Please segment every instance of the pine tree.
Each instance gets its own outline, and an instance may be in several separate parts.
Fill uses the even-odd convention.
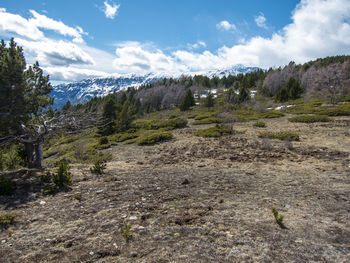
[[[179,107],[181,111],[185,111],[189,109],[190,109],[190,107],[195,105],[195,100],[192,92],[189,88],[185,95],[180,104]]]
[[[26,127],[33,117],[38,117],[47,106],[52,105],[53,99],[49,97],[52,87],[49,81],[49,76],[44,76],[42,70],[37,62],[32,66],[26,67],[26,62],[23,53],[22,48],[17,46],[12,37],[8,47],[3,40],[0,45],[0,136],[1,142],[7,141],[4,138],[16,138],[21,140],[24,144],[26,149],[29,166],[34,167],[41,167],[42,149],[42,145],[43,141],[42,134],[38,133],[30,134],[30,131]]]
[[[210,91],[205,99],[204,104],[204,106],[210,108],[214,106],[214,97],[212,93]]]

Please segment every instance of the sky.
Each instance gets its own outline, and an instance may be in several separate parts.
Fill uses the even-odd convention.
[[[350,55],[350,0],[196,0],[62,0],[58,1],[42,0],[0,0],[0,39],[7,41],[12,37],[22,47],[28,64],[38,61],[40,65],[50,77],[53,83],[75,81],[92,77],[104,77],[112,75],[159,73],[172,73],[201,72],[210,70],[223,69],[239,64],[264,68],[284,66],[291,61],[302,63],[321,57],[337,55]]]

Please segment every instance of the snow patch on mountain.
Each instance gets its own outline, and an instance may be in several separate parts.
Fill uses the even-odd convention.
[[[242,73],[244,74],[260,70],[256,67],[246,67],[243,65],[236,65],[228,69],[218,69],[205,72],[201,72],[179,73],[175,74],[169,73],[151,73],[142,76],[133,74],[119,75],[112,75],[106,78],[96,78],[86,79],[76,82],[67,83],[54,86],[54,88],[50,95],[54,97],[54,108],[60,108],[69,100],[72,104],[85,103],[95,96],[100,97],[132,86],[137,87],[143,84],[147,84],[165,78],[169,78],[171,77],[177,79],[183,76],[205,75],[211,78],[215,76],[220,77],[231,75],[236,75]]]

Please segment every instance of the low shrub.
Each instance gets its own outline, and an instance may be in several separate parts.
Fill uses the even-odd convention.
[[[283,220],[284,222],[284,216],[278,214],[280,213],[274,208],[272,208],[272,212],[274,216],[275,220],[275,222],[281,227],[279,228],[286,229],[288,228],[285,226]]]
[[[228,128],[223,125],[219,124],[218,124],[214,126],[209,128],[200,130],[196,132],[195,133],[196,136],[203,137],[221,137],[221,136],[230,134],[231,132]]]
[[[64,188],[62,187],[68,186],[72,184],[72,181],[71,176],[69,170],[69,166],[67,162],[65,161],[61,161],[58,168],[57,174],[54,174],[52,178],[53,183],[59,188]]]
[[[197,120],[201,120],[205,119],[212,118],[216,117],[216,113],[214,112],[205,112],[207,113],[202,113],[195,116],[194,119]]]
[[[122,133],[117,133],[109,136],[109,140],[111,143],[112,144],[117,144],[117,143],[126,141],[132,139],[136,138],[140,135],[134,130],[130,130]]]
[[[287,119],[291,122],[308,123],[323,122],[329,122],[330,120],[328,116],[322,115],[301,115],[303,116],[298,116]]]
[[[255,122],[253,125],[253,127],[264,128],[266,127],[266,123],[262,121],[257,121],[259,122]]]
[[[187,123],[187,119],[177,118],[170,118],[172,119],[162,120],[154,120],[150,119],[142,120],[137,120],[132,124],[134,124],[136,128],[140,129],[151,130],[155,130],[163,128],[164,129],[169,130],[173,130],[173,129],[186,127]]]
[[[12,195],[14,193],[15,189],[15,185],[12,181],[12,180],[7,178],[3,175],[1,176],[0,177],[0,195]]]
[[[104,145],[108,144],[109,142],[108,138],[106,137],[101,137],[99,140],[99,144]]]
[[[196,125],[209,124],[216,123],[220,123],[220,120],[215,117],[211,117],[209,118],[202,119],[198,120],[196,120],[191,124]]]
[[[277,139],[287,141],[299,141],[300,139],[299,135],[293,132],[285,131],[287,132],[279,132],[275,133],[271,132],[262,132],[257,136],[261,138]]]
[[[11,149],[3,155],[2,160],[3,158],[3,166],[8,170],[12,170],[20,167],[24,165],[24,162],[22,158],[19,154],[17,147],[11,147]]]
[[[140,145],[151,145],[160,142],[166,141],[172,139],[173,135],[169,132],[161,131],[160,132],[156,132],[150,131],[151,132],[146,132],[139,137],[136,141],[137,144]]]
[[[318,115],[337,116],[350,116],[350,103],[344,103],[335,107],[327,107],[323,106],[319,107],[307,106],[301,106],[297,105],[297,106],[286,109],[285,112],[295,114],[314,114]]]
[[[14,221],[17,216],[17,214],[12,212],[10,213],[5,213],[0,215],[0,225],[2,228],[6,228],[10,225],[14,223]]]
[[[99,174],[99,175],[103,174],[105,169],[106,169],[106,161],[102,159],[98,159],[94,164],[94,166],[90,168],[90,172],[94,174]]]

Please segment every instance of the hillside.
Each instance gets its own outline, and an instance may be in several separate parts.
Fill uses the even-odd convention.
[[[266,94],[275,94],[278,89],[279,89],[292,77],[299,81],[301,85],[306,89],[306,98],[317,97],[322,97],[329,96],[330,89],[334,89],[338,96],[348,93],[350,90],[350,56],[336,56],[334,57],[321,58],[314,61],[310,61],[302,65],[296,65],[293,61],[283,68],[272,70],[269,71],[263,83],[263,87]]]
[[[54,194],[43,194],[46,185],[43,172],[32,170],[22,170],[12,173],[17,186],[15,195],[0,197],[1,209],[17,214],[13,223],[0,233],[0,258],[6,258],[8,262],[147,262],[311,262],[346,262],[350,253],[349,210],[350,169],[349,116],[332,116],[328,122],[302,123],[288,121],[301,109],[325,110],[317,105],[313,107],[300,105],[294,109],[289,109],[279,118],[259,119],[265,123],[265,129],[253,126],[257,121],[239,122],[232,123],[233,133],[215,138],[203,138],[195,135],[196,131],[214,126],[210,124],[194,125],[199,113],[195,111],[179,115],[189,120],[188,127],[172,130],[173,140],[149,146],[139,146],[129,141],[112,144],[115,135],[108,136],[110,144],[101,152],[110,156],[104,175],[93,175],[89,170],[90,165],[78,163],[72,164],[71,173],[74,185]],[[64,139],[55,147],[64,154],[70,149],[77,155],[89,138],[82,135]],[[268,133],[293,132],[300,136],[298,141],[284,141],[259,137]],[[150,115],[152,123],[172,116],[173,112],[165,111]],[[283,224],[288,229],[282,229],[276,222],[271,211],[273,207],[284,217]],[[58,157],[51,154],[46,156],[46,163]],[[262,118],[269,115],[258,115]]]

